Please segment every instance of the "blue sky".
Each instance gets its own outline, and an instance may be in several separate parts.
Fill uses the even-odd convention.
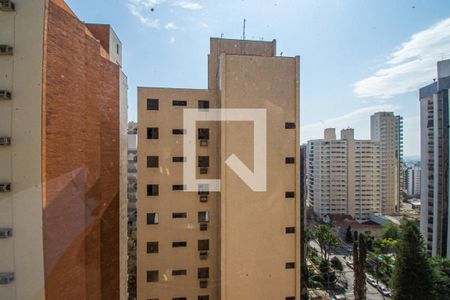
[[[405,156],[419,155],[419,110],[417,88],[431,82],[436,75],[435,65],[437,60],[450,58],[450,5],[449,1],[363,0],[232,0],[216,1],[194,0],[65,0],[82,21],[111,24],[123,44],[123,60],[124,70],[129,79],[129,120],[136,120],[136,86],[147,86],[207,88],[207,55],[209,51],[209,37],[242,38],[242,19],[247,18],[246,39],[277,40],[278,55],[281,51],[286,56],[301,55],[301,141],[321,137],[324,127],[335,127],[339,130],[348,127],[353,127],[357,138],[369,138],[370,115],[377,111],[392,111],[404,117]]]

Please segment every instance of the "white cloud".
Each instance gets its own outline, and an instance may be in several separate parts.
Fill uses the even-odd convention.
[[[175,30],[182,29],[176,25],[175,24],[174,22],[170,22],[165,25],[165,29],[170,30]]]
[[[174,44],[176,40],[174,36],[171,36],[169,42],[170,44]]]
[[[133,15],[143,24],[148,27],[155,28],[159,29],[158,28],[160,27],[159,23],[159,19],[155,19],[145,16],[146,10],[149,10],[159,3],[159,1],[157,0],[129,0],[128,4],[128,8],[132,15]]]
[[[364,127],[367,128],[370,124],[370,116],[375,113],[381,111],[393,111],[399,109],[398,105],[386,104],[380,104],[358,109],[343,115],[326,120],[321,121],[301,126],[301,137],[302,143],[306,142],[313,139],[319,139],[323,138],[323,130],[326,128],[336,128],[337,133],[341,129],[349,127],[355,128],[358,123],[364,122],[365,126],[358,126],[358,128]],[[362,136],[368,136],[368,132],[355,132],[355,135]]]
[[[173,5],[178,7],[190,10],[199,10],[203,8],[203,4],[202,6],[200,3],[189,1],[177,1],[173,3]]]
[[[422,86],[432,82],[436,75],[436,65],[437,61],[450,56],[450,17],[444,20],[429,28],[413,35],[410,40],[404,43],[395,51],[391,53],[384,66],[369,77],[355,83],[353,86],[354,93],[359,97],[377,97],[385,99],[408,92],[415,91]]]

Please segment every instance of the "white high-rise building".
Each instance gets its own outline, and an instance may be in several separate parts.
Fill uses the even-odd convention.
[[[450,78],[450,60],[447,60],[438,62],[438,73],[437,80],[433,83],[420,89],[421,135],[421,220],[421,232],[424,237],[427,247],[433,256],[437,256],[450,257],[450,225],[449,218],[450,212],[448,187],[449,185],[449,100]]]
[[[406,170],[407,182],[407,191],[409,195],[418,195],[420,194],[421,176],[421,168],[417,166],[413,166],[415,167],[410,167]]]
[[[316,214],[321,217],[327,214],[349,214],[359,220],[368,220],[370,213],[381,212],[380,169],[380,156],[378,144],[370,140],[354,140],[354,129],[346,129],[341,131],[341,139],[336,139],[335,128],[329,128],[324,131],[324,139],[308,141],[306,171],[307,201],[308,205],[313,207]]]

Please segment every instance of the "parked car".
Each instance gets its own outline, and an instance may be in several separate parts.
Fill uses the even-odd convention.
[[[371,285],[376,288],[377,288],[378,284],[377,286],[377,281],[372,277],[368,275],[367,274],[367,278],[366,281]]]
[[[353,268],[353,264],[352,260],[347,260],[346,262],[347,266],[351,268],[352,270]]]
[[[391,292],[388,288],[383,285],[379,284],[377,288],[379,292],[385,296],[389,297],[391,296]]]

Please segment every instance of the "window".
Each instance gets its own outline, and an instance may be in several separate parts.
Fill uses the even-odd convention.
[[[173,157],[172,160],[174,162],[186,162],[186,157],[178,156],[180,157]]]
[[[200,226],[200,231],[207,231],[207,229],[208,227],[206,223],[201,223]]]
[[[159,243],[157,242],[147,242],[147,253],[158,253],[159,251]]]
[[[159,137],[159,129],[157,128],[147,128],[147,139],[158,139]]]
[[[172,131],[173,135],[182,135],[186,134],[186,130],[184,129],[173,129]]]
[[[198,156],[198,167],[203,168],[205,168],[209,167],[209,156]]]
[[[157,99],[147,99],[147,110],[159,110],[159,100]]]
[[[172,300],[187,300],[187,298],[185,297],[175,297],[177,298],[172,298]]]
[[[209,295],[200,295],[202,296],[198,296],[198,300],[209,300]]]
[[[185,106],[187,105],[187,101],[183,100],[173,100],[172,105],[175,106]]]
[[[209,128],[198,128],[198,139],[201,140],[209,140]]]
[[[286,234],[296,233],[295,232],[295,227],[286,227],[285,230]]]
[[[181,241],[179,242],[172,242],[172,247],[174,248],[181,247],[185,247],[187,246],[187,242],[185,241]]]
[[[209,277],[209,268],[198,268],[198,279],[208,279]]]
[[[295,300],[295,296],[288,296],[290,297],[285,297],[285,300]]]
[[[209,240],[207,239],[205,240],[198,240],[198,251],[208,251],[209,249]]]
[[[187,218],[187,214],[186,212],[182,212],[180,213],[174,213],[172,214],[172,218]]]
[[[293,157],[286,157],[285,159],[285,163],[288,164],[294,164],[295,162],[295,158]]]
[[[159,166],[159,157],[157,156],[147,156],[147,167],[150,168],[158,168]]]
[[[198,212],[198,222],[200,223],[205,222],[203,223],[209,222],[209,216],[208,212],[202,211],[200,212]]]
[[[159,185],[157,184],[148,184],[147,187],[147,196],[158,196],[159,194]]]
[[[183,270],[172,270],[172,276],[182,276],[187,275],[187,270],[185,269],[181,269]]]
[[[295,123],[291,122],[286,122],[285,125],[285,129],[295,129],[296,127]]]
[[[285,192],[285,197],[288,198],[295,198],[295,192],[289,191],[291,192]]]
[[[209,109],[210,105],[209,107],[209,101],[205,100],[199,100],[198,103],[198,108],[201,109]]]
[[[184,185],[173,185],[172,188],[173,191],[184,190]]]
[[[155,282],[159,281],[159,271],[157,270],[153,270],[151,271],[147,271],[147,282]]]
[[[147,213],[147,224],[158,224],[159,222],[159,214],[157,213]]]
[[[295,267],[295,262],[288,262],[285,264],[285,268],[288,269],[294,269]]]

